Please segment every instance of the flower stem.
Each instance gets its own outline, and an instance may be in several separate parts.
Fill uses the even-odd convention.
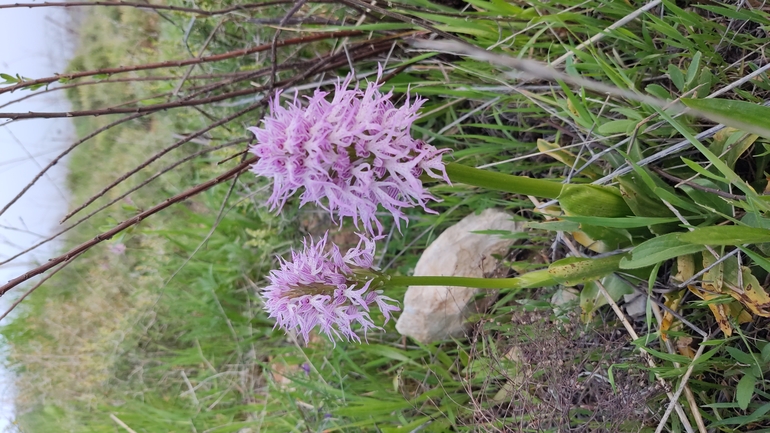
[[[469,287],[483,289],[517,289],[541,287],[555,285],[557,284],[546,268],[538,271],[533,271],[517,277],[511,278],[480,278],[449,276],[392,276],[385,279],[384,284],[388,286],[454,286]]]
[[[557,182],[546,180],[506,174],[483,170],[470,167],[455,163],[447,163],[445,166],[446,172],[451,181],[480,187],[488,189],[508,192],[517,194],[530,195],[543,198],[554,199],[558,198],[562,190],[562,184]]]

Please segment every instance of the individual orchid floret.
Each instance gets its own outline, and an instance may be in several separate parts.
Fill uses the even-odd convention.
[[[328,93],[318,90],[303,103],[298,97],[287,107],[281,107],[278,94],[270,103],[271,115],[263,120],[262,126],[249,128],[256,138],[256,144],[249,149],[260,159],[252,166],[253,173],[273,179],[273,191],[268,203],[272,209],[281,209],[288,199],[300,190],[300,206],[312,202],[329,211],[333,217],[352,217],[357,227],[360,220],[367,232],[373,236],[381,235],[384,228],[374,215],[379,205],[390,212],[398,224],[408,220],[401,209],[419,206],[428,212],[435,213],[426,207],[428,200],[439,201],[426,190],[420,178],[423,174],[449,182],[441,156],[447,149],[440,150],[410,136],[410,129],[424,100],[416,98],[396,108],[392,101],[393,93],[380,92],[381,84],[369,82],[366,89],[348,88],[354,76],[349,74],[346,79],[336,84],[332,100],[327,99]]]
[[[280,269],[271,271],[267,279],[269,283],[262,293],[269,317],[276,319],[276,325],[288,331],[294,331],[308,343],[310,330],[317,327],[333,341],[340,339],[360,341],[359,337],[352,327],[357,323],[365,333],[371,329],[381,329],[372,322],[369,312],[372,305],[381,311],[387,323],[393,311],[400,311],[393,303],[397,302],[375,290],[372,286],[379,275],[373,268],[375,242],[361,235],[357,246],[348,250],[344,255],[336,245],[332,244],[327,248],[328,233],[317,243],[305,241],[302,252],[292,251],[290,260],[281,260]]]

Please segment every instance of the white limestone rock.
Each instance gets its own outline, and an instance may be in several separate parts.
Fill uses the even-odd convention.
[[[477,215],[471,214],[445,231],[424,251],[415,268],[414,276],[448,276],[481,277],[495,270],[498,261],[491,255],[496,254],[504,255],[516,240],[495,235],[471,233],[475,231],[494,230],[517,232],[522,230],[524,224],[514,222],[511,215],[500,210],[488,209]],[[423,343],[427,343],[462,334],[465,328],[465,319],[471,314],[482,310],[487,306],[472,301],[480,289],[460,287],[434,286],[410,286],[406,293],[403,304],[403,310],[396,324],[398,332]]]

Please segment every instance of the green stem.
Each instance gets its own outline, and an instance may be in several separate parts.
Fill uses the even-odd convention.
[[[533,196],[550,199],[556,199],[561,194],[563,184],[553,181],[506,174],[483,170],[470,167],[455,163],[449,163],[445,165],[446,172],[451,181],[480,187],[488,189]]]
[[[483,289],[515,289],[532,288],[556,285],[557,283],[550,274],[546,268],[538,271],[533,271],[517,277],[511,278],[479,278],[448,276],[392,276],[384,280],[385,286],[454,286],[469,287]]]

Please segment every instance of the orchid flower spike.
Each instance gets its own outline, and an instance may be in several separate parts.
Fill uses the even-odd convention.
[[[400,229],[400,220],[408,221],[402,209],[420,206],[427,212],[435,213],[426,207],[428,200],[440,201],[425,189],[419,177],[423,174],[449,182],[441,156],[447,149],[440,150],[410,136],[410,129],[424,100],[418,97],[397,108],[392,101],[393,91],[383,94],[380,90],[382,84],[369,82],[364,90],[358,86],[348,89],[354,77],[352,73],[337,83],[331,100],[327,99],[328,93],[318,90],[303,103],[298,97],[287,107],[281,107],[278,93],[270,103],[271,115],[263,120],[261,127],[248,128],[256,136],[256,144],[249,150],[260,159],[250,168],[255,174],[273,179],[273,192],[268,202],[272,210],[280,210],[290,197],[301,190],[300,206],[312,202],[329,211],[336,222],[336,217],[352,217],[357,228],[359,221],[371,236],[383,234],[383,226],[374,215],[379,205],[391,213]],[[380,66],[378,81],[383,73]]]
[[[360,240],[357,246],[350,249],[343,255],[338,247],[333,244],[327,249],[328,232],[318,243],[305,240],[302,252],[292,251],[290,260],[281,260],[280,269],[271,271],[267,279],[270,284],[261,291],[269,317],[276,319],[276,325],[287,331],[296,331],[308,343],[310,338],[308,333],[316,326],[333,341],[337,339],[361,341],[353,328],[357,322],[365,333],[371,329],[381,329],[374,324],[369,315],[370,308],[373,304],[383,313],[386,324],[394,311],[399,311],[396,301],[372,289],[373,282],[379,274],[373,268],[375,242],[359,233]]]

